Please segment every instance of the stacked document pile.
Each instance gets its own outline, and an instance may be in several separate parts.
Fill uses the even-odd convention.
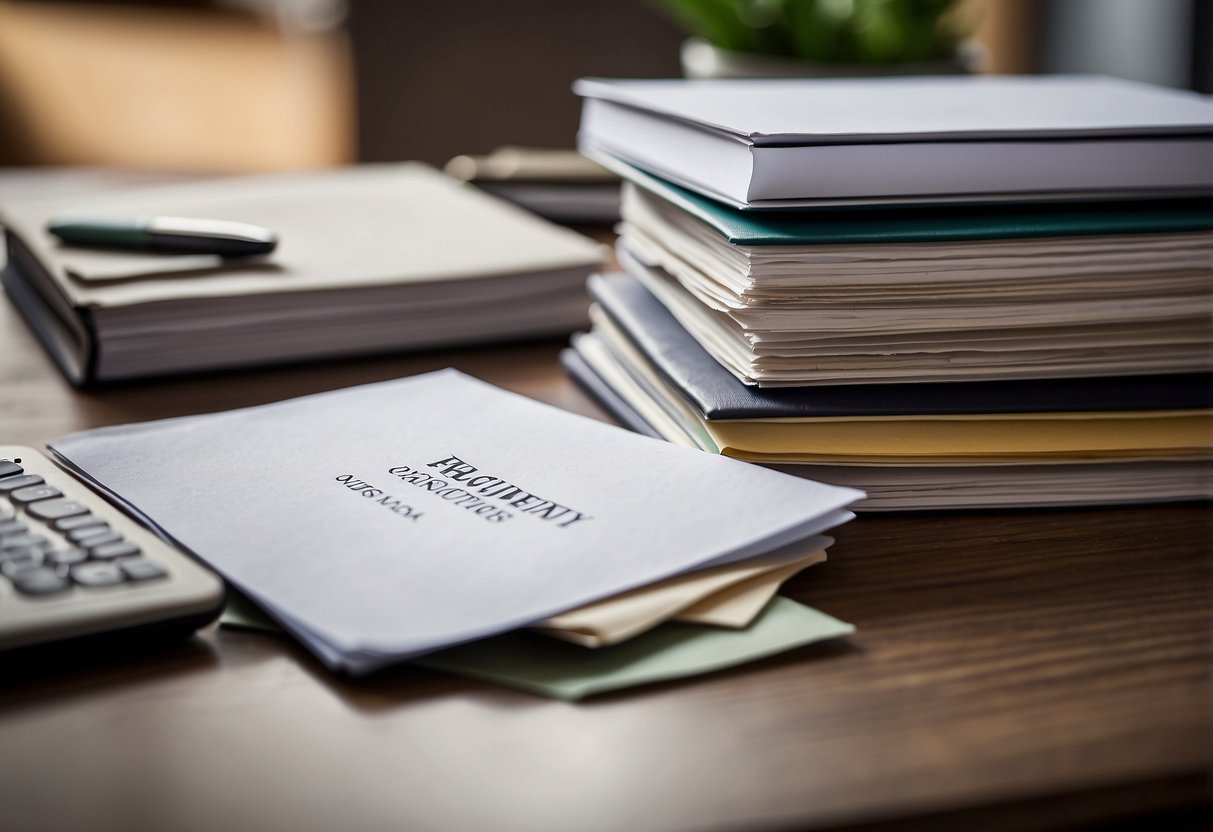
[[[782,581],[825,558],[828,530],[848,520],[859,493],[660,443],[502,391],[451,370],[240,410],[88,431],[53,442],[52,449],[64,463],[164,535],[215,568],[242,594],[333,668],[359,675],[407,659],[569,698],[614,687],[702,672],[852,632],[850,625],[775,595]]]
[[[1213,104],[1197,96],[1092,77],[854,81],[706,82],[583,82],[582,149],[626,177],[618,259],[628,274],[593,281],[595,328],[575,340],[569,368],[631,425],[673,441],[869,491],[862,508],[993,507],[1195,499],[1208,494],[1213,412],[1211,329],[1213,244]]]
[[[2,205],[10,263],[2,278],[6,290],[70,380],[79,383],[565,334],[585,323],[584,280],[603,257],[600,245],[416,162],[124,188],[90,187],[40,199],[15,199]],[[149,215],[224,220],[256,224],[276,232],[280,241],[274,253],[257,259],[62,245],[45,229],[49,220],[66,215],[126,219]]]

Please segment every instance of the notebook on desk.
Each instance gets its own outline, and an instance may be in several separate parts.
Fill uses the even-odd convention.
[[[600,245],[477,191],[421,164],[406,163],[297,174],[248,177],[111,191],[2,205],[10,262],[3,281],[8,292],[72,382],[103,381],[409,349],[556,335],[570,331],[585,321],[584,279],[603,256]],[[67,212],[119,217],[151,214],[228,219],[259,224],[279,233],[279,248],[266,259],[225,260],[214,255],[171,254],[60,246],[44,229],[49,218]]]

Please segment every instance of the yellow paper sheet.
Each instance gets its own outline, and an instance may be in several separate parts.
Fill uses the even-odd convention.
[[[736,629],[743,628],[750,625],[770,602],[784,582],[791,578],[809,564],[795,564],[746,580],[720,591],[681,611],[671,620]]]
[[[550,636],[589,647],[599,647],[624,641],[678,615],[682,611],[738,584],[777,573],[775,589],[792,574],[827,558],[821,548],[806,550],[803,544],[796,544],[765,557],[680,576],[606,599],[549,618],[535,625],[536,630]]]
[[[836,456],[932,456],[1032,454],[1037,455],[1063,452],[1067,454],[1136,452],[1146,450],[1192,450],[1213,448],[1213,411],[1189,410],[1115,414],[1024,414],[984,418],[939,416],[885,420],[819,420],[788,423],[773,421],[706,422],[706,429],[725,453],[830,454]]]
[[[1210,451],[1203,449],[1181,449],[1170,451],[1126,451],[1111,453],[1077,453],[1071,452],[1006,454],[996,455],[976,453],[972,454],[902,455],[758,453],[741,452],[730,448],[722,450],[722,454],[733,458],[766,464],[853,464],[870,465],[874,464],[932,466],[1068,464],[1129,462],[1136,461],[1209,461]]]

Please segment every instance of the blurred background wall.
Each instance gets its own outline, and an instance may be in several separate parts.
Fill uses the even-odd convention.
[[[580,104],[570,91],[571,82],[582,75],[645,77],[678,76],[681,32],[643,0],[528,0],[519,3],[494,0],[454,0],[438,3],[413,3],[394,0],[353,0],[348,21],[359,82],[359,152],[367,160],[414,158],[438,163],[461,152],[483,152],[504,144],[572,146]]]
[[[1038,33],[1039,70],[1047,72],[1094,72],[1209,93],[1213,92],[1213,71],[1210,48],[1213,42],[1213,5],[1207,0],[1053,0],[1042,5]]]
[[[287,169],[339,164],[356,158],[354,95],[355,85],[347,36],[336,27],[313,32],[263,14],[201,3],[19,2],[0,0],[0,164],[105,164],[173,170],[228,171]]]
[[[0,164],[115,164],[183,170],[260,170],[414,158],[440,164],[455,154],[485,152],[500,145],[572,146],[580,107],[569,86],[581,75],[650,77],[679,75],[679,46],[686,36],[647,0],[450,0],[438,3],[405,0],[159,0],[59,3],[34,0],[0,0]],[[986,51],[987,72],[1098,72],[1210,92],[1213,0],[963,0],[960,12]]]
[[[394,0],[352,0],[348,21],[359,85],[359,153],[366,160],[416,158],[439,162],[459,152],[484,152],[502,144],[571,145],[580,105],[567,89],[581,75],[657,77],[679,75],[678,47],[686,35],[646,0],[534,0],[506,3],[489,0],[451,0],[441,3],[419,3]],[[1213,93],[1209,51],[1213,41],[1213,3],[1208,0],[963,0],[958,13],[987,49],[987,70],[1000,73],[1059,72],[1099,73]]]

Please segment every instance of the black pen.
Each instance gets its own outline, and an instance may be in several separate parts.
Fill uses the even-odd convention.
[[[242,256],[268,254],[277,246],[277,235],[268,229],[251,224],[219,220],[160,216],[143,216],[122,219],[78,216],[66,216],[52,219],[46,229],[65,243],[77,245],[132,248],[177,253],[217,254],[223,256]]]

